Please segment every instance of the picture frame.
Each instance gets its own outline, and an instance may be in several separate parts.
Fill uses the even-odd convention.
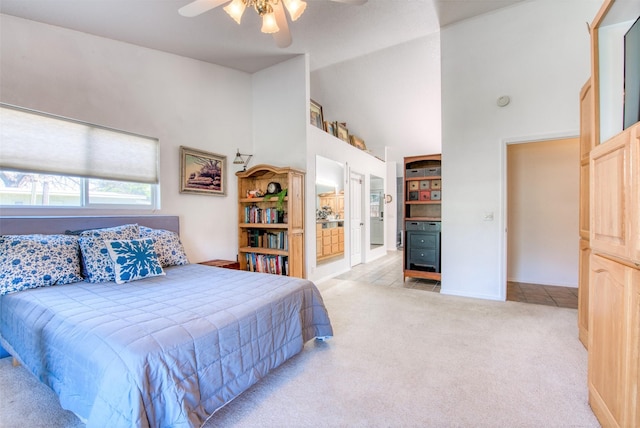
[[[336,137],[345,142],[350,144],[349,138],[349,134],[348,130],[345,125],[341,123],[337,123],[336,130]]]
[[[333,136],[336,136],[336,122],[334,122],[324,121],[324,130],[328,133]]]
[[[180,146],[180,193],[187,193],[220,196],[226,196],[226,156],[184,146]]]
[[[312,99],[310,101],[310,123],[315,126],[324,131],[324,123],[323,110],[321,105]]]
[[[364,140],[354,135],[350,135],[350,144],[355,147],[364,151],[368,150],[367,149],[366,144],[365,146]]]

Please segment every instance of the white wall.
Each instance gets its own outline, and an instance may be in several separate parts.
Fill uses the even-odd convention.
[[[309,124],[307,130],[307,169],[306,194],[310,196],[305,200],[306,269],[307,277],[312,280],[319,281],[335,276],[350,269],[350,238],[349,233],[350,203],[350,189],[347,181],[351,171],[362,174],[366,177],[362,194],[369,195],[370,191],[370,175],[385,177],[386,168],[385,163],[378,159]],[[315,184],[313,179],[316,175],[316,155],[341,163],[345,166],[344,198],[345,202],[345,258],[328,263],[317,265],[316,260],[315,197]],[[381,247],[374,250],[370,250],[369,197],[365,198],[363,219],[365,223],[364,229],[365,241],[362,246],[366,263],[386,255],[386,249]]]
[[[216,258],[235,259],[237,252],[237,186],[234,173],[237,169],[232,163],[236,148],[251,153],[252,137],[250,124],[252,120],[251,75],[234,70],[103,38],[0,14],[0,101],[118,129],[159,138],[160,144],[161,199],[162,207],[156,214],[180,215],[182,237],[188,257],[193,262]],[[179,194],[179,145],[191,147],[227,156],[227,197]],[[75,215],[78,211],[45,209],[37,215]],[[11,210],[14,215],[34,215],[27,213]],[[88,214],[105,214],[92,209]]]
[[[576,160],[580,157],[579,138],[555,140],[517,144],[509,144],[507,152],[507,169],[508,173],[507,198],[508,235],[507,252],[507,276],[509,281],[548,285],[578,287],[579,225],[579,164]]]
[[[361,137],[374,154],[388,161],[397,162],[397,176],[402,176],[403,157],[431,153],[441,153],[440,39],[437,33],[314,71],[310,78],[311,97],[323,106],[325,120],[346,122],[350,133]],[[385,118],[384,123],[377,123],[374,118]],[[394,146],[393,151],[385,151],[386,146]]]
[[[567,0],[526,2],[447,27],[441,31],[442,71],[443,220],[442,233],[442,293],[503,300],[506,293],[505,234],[505,163],[506,141],[540,140],[544,136],[579,135],[579,91],[590,74],[589,36],[585,23],[592,20],[601,4],[600,0]],[[496,99],[502,95],[509,95],[513,101],[506,108],[496,107]],[[485,215],[492,213],[494,221],[484,221]]]
[[[254,157],[260,163],[284,167],[285,166],[306,169],[306,138],[309,106],[308,99],[308,58],[304,55],[300,55],[289,60],[252,74],[253,108],[253,125]]]

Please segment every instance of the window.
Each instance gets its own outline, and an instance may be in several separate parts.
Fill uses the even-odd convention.
[[[0,206],[11,207],[33,207],[37,206],[60,207],[147,208],[156,208],[158,185],[158,140],[6,105],[0,104]]]

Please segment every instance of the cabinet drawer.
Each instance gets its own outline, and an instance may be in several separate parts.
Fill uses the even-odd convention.
[[[438,245],[438,233],[411,233],[409,237],[409,248],[413,249],[416,248],[427,248],[436,249]]]
[[[438,262],[437,251],[434,247],[434,249],[411,249],[409,253],[409,263],[412,264],[424,265],[437,266]]]

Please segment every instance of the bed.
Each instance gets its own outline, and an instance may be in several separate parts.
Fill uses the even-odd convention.
[[[216,411],[284,362],[301,351],[306,341],[332,337],[332,327],[320,293],[313,283],[303,279],[233,270],[186,263],[164,266],[154,274],[140,279],[133,278],[117,266],[124,258],[114,257],[113,251],[132,241],[159,257],[163,251],[154,246],[160,239],[104,239],[115,266],[115,281],[89,281],[84,242],[82,236],[98,235],[103,230],[118,230],[135,225],[148,232],[176,236],[179,228],[177,216],[143,216],[139,217],[41,218],[0,218],[0,247],[7,248],[20,240],[8,235],[62,236],[64,242],[74,242],[79,235],[82,280],[9,292],[0,296],[0,345],[58,395],[62,407],[72,411],[89,427],[199,427]],[[0,280],[7,284],[7,260]],[[155,271],[153,265],[139,271]]]

